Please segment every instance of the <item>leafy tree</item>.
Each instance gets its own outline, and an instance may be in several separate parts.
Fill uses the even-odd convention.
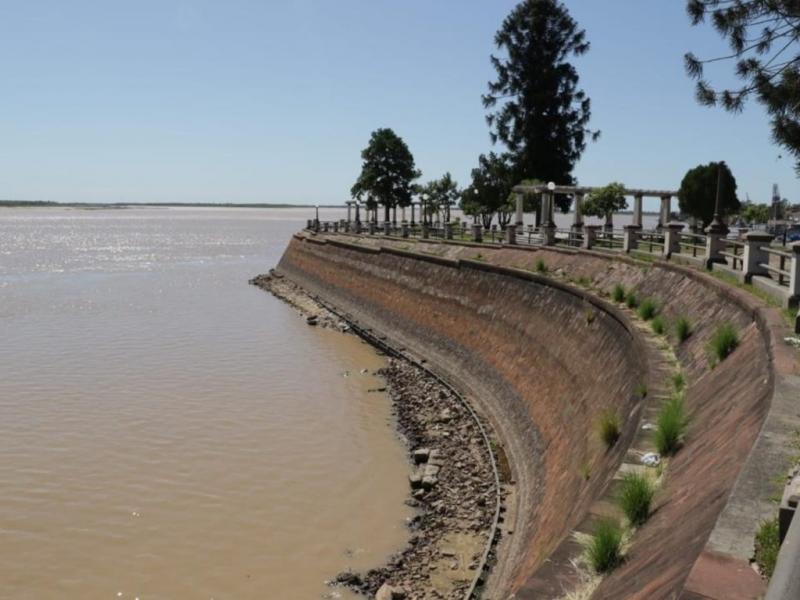
[[[700,103],[711,106],[719,104],[729,111],[741,111],[747,98],[754,95],[766,108],[771,117],[772,134],[775,141],[786,148],[794,156],[796,169],[800,172],[800,48],[797,43],[800,38],[800,3],[796,0],[687,0],[687,10],[693,25],[698,25],[709,17],[718,33],[727,41],[731,49],[729,54],[702,60],[691,53],[685,54],[685,64],[688,74],[697,80],[696,96]],[[732,89],[715,89],[704,77],[704,65],[720,61],[734,61],[736,74],[742,83]]]
[[[618,212],[627,208],[628,204],[624,194],[625,188],[624,184],[617,182],[613,182],[603,187],[595,189],[587,195],[582,206],[583,214],[592,216],[605,217],[607,229],[612,226],[612,219],[613,213]]]
[[[578,89],[579,78],[576,69],[568,60],[572,56],[580,56],[588,51],[589,45],[584,32],[570,16],[565,6],[559,0],[523,0],[508,15],[495,36],[495,45],[502,54],[490,58],[498,77],[488,84],[488,93],[483,96],[484,107],[491,110],[486,118],[491,130],[492,143],[502,142],[507,148],[514,181],[533,178],[565,184],[573,184],[572,170],[585,148],[587,135],[597,138],[599,133],[586,129],[590,118],[590,100],[583,90]],[[562,210],[568,208],[569,198],[556,198]]]
[[[727,165],[722,161],[701,165],[689,170],[682,180],[678,195],[680,210],[685,214],[691,215],[702,222],[704,227],[712,221],[715,209],[718,178],[721,184],[720,208],[722,216],[736,212],[740,206],[736,193],[737,186],[736,181]]]
[[[445,214],[445,221],[450,221],[450,207],[457,203],[461,195],[457,183],[452,178],[451,174],[447,172],[441,178],[432,180],[421,186],[418,186],[417,193],[421,194],[425,193],[427,198],[426,203],[428,215],[437,214],[443,210]]]
[[[466,195],[470,203],[475,203],[470,208],[480,217],[484,226],[489,228],[495,213],[497,213],[500,224],[504,225],[509,222],[513,211],[510,201],[511,190],[514,184],[513,170],[506,156],[492,153],[488,155],[479,155],[479,166],[471,171],[472,182]],[[462,208],[463,204],[464,195],[462,195]],[[473,198],[469,199],[470,192]]]
[[[360,153],[363,161],[361,174],[351,189],[351,197],[359,199],[366,195],[367,206],[379,204],[384,206],[385,221],[389,221],[390,209],[397,206],[409,206],[412,199],[413,181],[421,175],[416,169],[413,157],[404,141],[389,128],[382,128],[373,132],[367,147]]]
[[[757,224],[769,222],[771,209],[767,204],[757,204],[750,202],[745,202],[742,206],[739,212],[740,217],[747,223],[755,223]]]

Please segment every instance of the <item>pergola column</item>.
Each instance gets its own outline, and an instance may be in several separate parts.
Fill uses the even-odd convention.
[[[574,214],[572,228],[575,231],[580,231],[583,226],[583,220],[582,209],[584,194],[577,191],[574,196]]]
[[[671,196],[661,196],[661,204],[658,227],[661,229],[665,228],[669,221],[669,217],[671,210],[670,203],[671,205]]]
[[[418,203],[413,202],[412,201],[410,205],[411,207],[411,222],[412,228],[415,224],[415,205]]]
[[[643,223],[642,215],[643,207],[642,209],[643,202],[643,198],[642,194],[635,194],[634,199],[633,220],[632,225],[636,226],[641,228]]]
[[[347,222],[349,223],[351,220],[351,209],[352,201],[348,201],[346,202],[347,210]]]
[[[524,195],[519,193],[515,195],[516,207],[516,214],[515,225],[518,227],[522,227],[524,214],[523,212],[524,208]]]

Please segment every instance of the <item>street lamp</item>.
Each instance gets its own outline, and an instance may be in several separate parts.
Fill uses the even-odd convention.
[[[555,227],[555,223],[553,221],[554,193],[556,184],[551,180],[547,185],[549,199],[548,199],[546,216],[545,225],[549,227]]]
[[[319,218],[319,207],[318,203],[315,207],[315,228],[318,232],[319,230],[320,223]]]
[[[428,196],[425,192],[421,196],[422,205],[421,203],[422,216],[422,224],[427,225],[427,202]]]

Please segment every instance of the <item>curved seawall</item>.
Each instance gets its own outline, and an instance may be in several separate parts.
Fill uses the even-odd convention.
[[[429,362],[429,366],[462,391],[490,420],[510,461],[514,484],[509,499],[510,536],[505,536],[491,586],[499,597],[543,597],[536,575],[546,571],[546,558],[570,541],[570,533],[590,516],[590,507],[605,493],[638,429],[644,404],[637,390],[656,386],[652,346],[625,314],[601,298],[618,282],[660,302],[665,317],[688,316],[695,333],[675,351],[690,384],[686,399],[692,413],[692,429],[684,449],[672,460],[652,518],[636,533],[625,564],[601,582],[594,598],[668,598],[693,585],[702,593],[703,559],[719,551],[738,558],[735,538],[726,549],[724,509],[766,416],[774,388],[771,342],[768,325],[747,299],[717,283],[668,265],[646,265],[590,253],[538,251],[494,247],[384,240],[363,237],[295,235],[280,262],[278,271],[348,314],[363,327],[370,327]],[[715,324],[731,321],[741,333],[741,348],[712,371],[708,364],[707,342]],[[607,452],[596,432],[600,414],[611,407],[623,418],[621,441]],[[537,275],[543,261],[550,276]]]

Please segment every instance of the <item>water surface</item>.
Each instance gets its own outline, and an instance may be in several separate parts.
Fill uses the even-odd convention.
[[[26,599],[73,598],[207,599],[316,598],[329,591],[322,581],[348,566],[369,568],[403,545],[407,465],[404,449],[393,431],[387,397],[366,391],[381,384],[370,374],[383,360],[354,337],[308,327],[291,308],[246,282],[276,263],[291,234],[310,216],[308,209],[153,209],[91,210],[42,208],[0,210],[0,598]],[[340,214],[325,210],[323,219]]]

